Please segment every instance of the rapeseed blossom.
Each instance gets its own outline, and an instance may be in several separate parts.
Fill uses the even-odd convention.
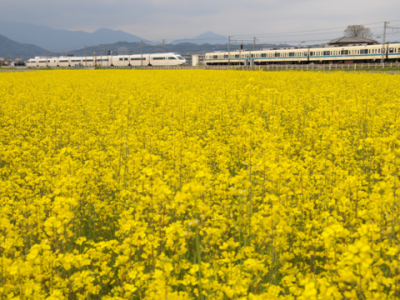
[[[254,72],[197,70],[155,71],[99,70],[95,71],[46,71],[0,74],[0,296],[5,299],[290,299],[400,299],[399,195],[400,131],[400,75],[288,72]]]

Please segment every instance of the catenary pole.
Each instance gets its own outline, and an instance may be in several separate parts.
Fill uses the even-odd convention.
[[[165,39],[161,40],[163,41],[163,51],[165,54]]]
[[[381,61],[382,65],[384,63],[385,47],[386,30],[387,24],[390,22],[386,22],[385,20],[384,24],[383,39],[383,43],[381,51]]]
[[[85,47],[85,67],[87,67],[87,53],[86,44]]]
[[[143,68],[143,40],[141,40],[141,65]]]
[[[230,66],[230,42],[231,36],[228,36],[228,66]]]

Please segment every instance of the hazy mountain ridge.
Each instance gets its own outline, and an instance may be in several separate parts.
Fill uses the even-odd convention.
[[[0,35],[0,57],[3,57],[11,59],[15,59],[16,57],[24,59],[34,56],[44,55],[46,52],[46,50],[42,48],[35,45],[29,44],[20,43],[12,40],[4,36]]]
[[[228,38],[222,35],[214,33],[215,32],[209,31],[192,38],[188,38],[180,39],[173,41],[172,44],[187,43],[191,43],[200,45],[203,44],[224,44],[228,43]]]
[[[92,33],[80,31],[57,30],[42,26],[23,23],[0,21],[0,35],[4,35],[0,46],[2,45],[0,56],[8,56],[13,59],[17,53],[22,54],[26,54],[21,58],[46,55],[57,55],[64,53],[81,56],[85,55],[104,55],[109,53],[109,50],[113,54],[139,54],[141,51],[141,40],[144,41],[143,53],[159,53],[164,51],[169,52],[174,52],[182,54],[198,54],[206,52],[219,51],[227,51],[228,38],[222,35],[209,31],[194,37],[190,38],[175,40],[171,44],[166,44],[164,50],[161,44],[156,44],[134,35],[118,30],[114,30],[103,28],[99,29]],[[256,49],[277,47],[275,48],[289,47],[289,45],[281,45],[265,44],[256,44]],[[239,44],[231,43],[231,51],[239,49]],[[243,49],[252,50],[253,44],[245,44]],[[53,50],[53,53],[47,50]],[[5,31],[8,35],[3,34]],[[85,45],[87,45],[85,53]]]
[[[0,34],[10,39],[20,43],[34,44],[42,48],[55,52],[61,52],[84,47],[86,45],[112,44],[120,41],[133,42],[139,42],[143,40],[150,44],[151,42],[135,35],[118,30],[114,30],[103,28],[99,29],[92,33],[90,33],[83,31],[73,31],[52,29],[46,26],[8,21],[0,21]]]
[[[214,45],[208,44],[202,44],[200,45],[192,43],[181,43],[179,44],[166,44],[163,50],[163,45],[144,45],[143,53],[161,53],[165,50],[165,52],[175,52],[181,54],[201,54],[205,52],[218,51],[226,51],[228,47],[227,44],[218,44]],[[141,43],[136,43],[118,42],[118,43],[107,45],[107,49],[106,53],[113,51],[113,54],[120,54],[124,55],[133,54],[140,54],[141,50]],[[97,46],[87,47],[86,52],[88,56],[93,54],[98,55],[105,55],[104,48],[101,44]],[[77,56],[81,56],[85,55],[85,50],[84,48],[78,49],[68,52],[68,54]],[[271,44],[257,44],[255,49],[268,48],[275,47]],[[239,50],[239,45],[235,44],[231,44],[231,51]],[[249,50],[253,50],[253,45],[244,45],[244,49]]]

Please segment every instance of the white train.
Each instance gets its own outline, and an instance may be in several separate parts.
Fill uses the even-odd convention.
[[[385,46],[379,45],[328,46],[320,48],[304,48],[270,49],[264,49],[253,51],[241,51],[237,50],[229,52],[225,51],[206,53],[206,65],[225,65],[229,63],[232,65],[247,65],[286,64],[332,63],[357,63],[380,62],[383,51],[385,62],[398,62],[400,59],[400,44],[386,44]]]
[[[71,56],[49,57],[36,57],[28,60],[26,64],[27,67],[35,68],[48,67],[62,67],[66,68],[71,67],[117,67],[140,66],[177,66],[185,64],[186,62],[185,58],[175,53],[157,53],[155,54],[140,54],[130,55],[86,56],[88,57],[83,56],[79,57]]]

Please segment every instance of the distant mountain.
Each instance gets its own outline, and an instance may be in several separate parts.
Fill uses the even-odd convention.
[[[203,44],[224,44],[228,43],[228,38],[222,35],[214,33],[215,32],[209,31],[202,34],[192,38],[188,38],[176,40],[172,42],[172,44],[187,43],[191,43],[200,45]]]
[[[173,52],[181,54],[200,54],[205,52],[220,51],[225,51],[229,48],[227,44],[218,44],[214,45],[210,44],[202,44],[200,45],[192,43],[181,43],[177,44],[165,44],[164,50],[162,45],[145,45],[143,49],[143,53],[161,53],[165,50],[167,52]],[[136,43],[119,42],[117,43],[107,45],[107,50],[112,51],[113,55],[119,54],[123,55],[132,54],[141,54],[141,44],[136,42]],[[86,55],[90,56],[94,54],[97,55],[104,55],[104,46],[98,45],[99,46],[87,47],[86,50]],[[85,55],[85,48],[69,51],[68,54],[76,56],[81,56]],[[278,47],[280,46],[269,44],[257,44],[256,49]],[[253,50],[253,45],[251,44],[244,44],[244,50]],[[231,44],[231,51],[239,50],[239,45],[235,44]]]
[[[81,48],[87,45],[111,44],[119,41],[134,42],[146,41],[148,44],[150,42],[137,36],[118,30],[114,30],[103,28],[91,33],[80,31],[57,30],[44,26],[8,21],[0,21],[0,34],[21,43],[26,43],[38,45],[40,47],[56,52],[69,51],[73,49]]]
[[[46,54],[46,50],[42,48],[35,45],[29,44],[25,44],[19,43],[0,35],[0,57],[3,57],[11,59],[19,58],[26,59],[36,55],[37,56]]]

